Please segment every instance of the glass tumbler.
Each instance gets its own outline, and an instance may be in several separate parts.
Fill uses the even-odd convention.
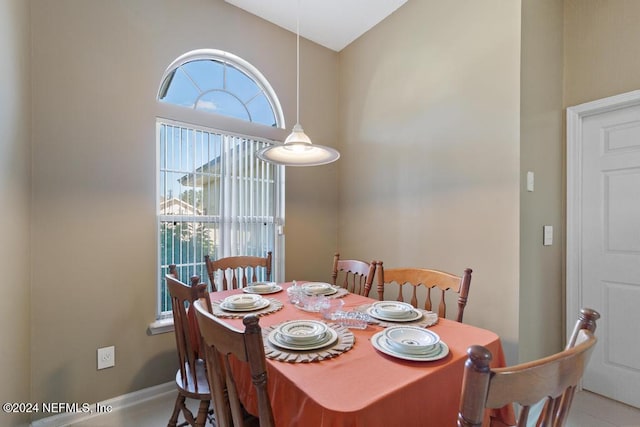
[[[338,311],[333,314],[333,320],[342,326],[349,328],[356,329],[366,329],[368,324],[369,316],[365,313],[360,312],[356,311]]]
[[[319,303],[319,311],[324,319],[329,320],[334,320],[335,313],[341,312],[345,302],[341,299],[333,298],[326,298]]]
[[[288,289],[287,287],[287,292],[288,298],[290,303],[294,305],[298,305],[303,295],[301,287],[297,285],[297,284],[294,280],[293,283]]]

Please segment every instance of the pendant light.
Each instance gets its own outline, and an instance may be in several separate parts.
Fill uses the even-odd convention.
[[[299,17],[300,13],[300,1],[298,1],[298,8],[296,34],[296,58],[297,62],[296,77],[296,123],[291,133],[285,140],[283,144],[279,143],[264,148],[257,152],[257,157],[265,161],[279,165],[292,166],[312,166],[328,164],[337,160],[340,156],[338,151],[330,147],[313,144],[310,139],[304,132],[299,120],[300,67]]]

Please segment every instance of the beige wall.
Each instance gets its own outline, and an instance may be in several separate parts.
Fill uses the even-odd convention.
[[[291,167],[286,168],[286,280],[308,280],[329,281],[331,272],[334,252],[337,245],[338,189],[338,163],[307,168]],[[305,131],[315,144],[338,147],[338,53],[301,39],[300,121]],[[295,122],[294,98],[292,101],[287,122],[290,129]],[[278,68],[291,67],[295,73],[295,62],[277,63]],[[284,84],[290,87],[295,83],[295,74]],[[295,46],[291,47],[295,54]]]
[[[255,65],[272,84],[282,103],[289,129],[295,121],[295,36],[219,0],[146,0],[126,1],[78,0],[32,0],[33,55],[33,149],[32,332],[32,401],[94,402],[172,380],[177,369],[173,334],[148,335],[147,327],[155,315],[156,250],[155,189],[155,98],[162,73],[173,59],[192,49],[215,48],[230,51]],[[318,277],[330,268],[331,256],[336,243],[336,167],[288,171],[287,214],[291,220],[287,227],[288,277]],[[319,143],[333,145],[337,136],[336,83],[337,54],[307,42],[302,44],[303,95],[301,116],[305,129]],[[109,345],[116,346],[116,367],[96,371],[96,348]],[[302,260],[324,258],[327,265],[317,266]]]
[[[565,32],[564,36],[565,56],[565,72],[564,105],[566,107],[634,90],[640,89],[640,55],[638,55],[638,40],[640,40],[640,2],[633,0],[592,0],[587,2],[579,0],[565,0]]]
[[[382,259],[386,266],[428,265],[456,272],[471,266],[475,272],[465,321],[497,331],[504,340],[510,361],[516,361],[518,336],[529,337],[519,348],[523,361],[554,350],[563,338],[548,331],[560,328],[562,307],[547,301],[561,295],[562,278],[558,279],[563,249],[564,149],[558,103],[565,107],[640,87],[640,58],[633,54],[639,35],[640,3],[634,0],[522,0],[522,17],[519,1],[495,0],[481,2],[423,0],[410,2],[339,54],[302,40],[301,122],[316,143],[339,146],[343,156],[338,163],[321,168],[287,169],[287,278],[326,279],[334,249],[360,259]],[[2,400],[97,401],[171,380],[175,366],[173,335],[148,336],[147,327],[155,313],[154,99],[162,72],[175,57],[191,49],[209,47],[232,51],[261,69],[280,97],[289,129],[295,120],[295,37],[218,0],[144,0],[112,2],[93,0],[32,0],[30,21],[27,1],[0,0],[0,88],[0,198],[4,201],[2,258],[9,266],[10,295],[1,302],[3,367],[0,379]],[[95,368],[96,347],[116,344],[116,368],[98,372]],[[555,246],[540,247],[542,224],[555,225]],[[525,193],[523,179],[527,170],[536,171],[536,192]],[[1,425],[18,425],[22,420],[0,414]],[[32,174],[30,170],[30,131],[33,135]],[[545,324],[529,321],[543,313]],[[28,59],[31,25],[32,63]],[[34,126],[29,126],[31,97]],[[32,68],[33,97],[28,83]],[[32,294],[29,285],[30,253]]]
[[[520,343],[520,360],[529,360],[557,351],[562,348],[564,313],[565,204],[566,192],[564,107],[578,104],[640,88],[640,57],[635,53],[640,35],[640,28],[637,24],[640,16],[640,2],[633,0],[525,0],[522,9],[522,53],[521,204],[521,251],[520,336],[528,337]],[[554,225],[555,244],[549,248],[541,246],[542,226],[546,224]],[[529,169],[536,173],[535,191],[529,194],[524,187],[524,179]],[[576,313],[568,313],[567,317],[571,323]],[[542,317],[542,323],[529,320]]]
[[[563,0],[522,0],[521,108],[520,217],[520,323],[519,336],[527,338],[520,340],[520,361],[532,360],[559,351],[563,343],[563,304],[564,204],[564,150],[562,96],[563,72]],[[544,225],[552,225],[554,229],[554,241],[552,246],[542,246],[542,231]],[[534,171],[535,183],[533,193],[526,190],[526,171]]]
[[[0,402],[30,402],[30,275],[29,270],[30,164],[30,114],[29,5],[22,0],[0,0],[0,82],[0,198],[3,206],[0,218],[1,241],[0,246],[0,258],[3,264],[3,275],[2,296],[0,302]],[[0,426],[28,426],[28,415],[7,414],[3,410],[0,414]]]
[[[496,0],[481,2],[424,0],[410,2],[340,53],[340,97],[341,141],[339,219],[339,248],[344,256],[366,259],[381,259],[386,267],[423,266],[461,273],[466,266],[474,269],[469,303],[465,312],[465,321],[500,333],[510,361],[517,359],[519,270],[520,56],[520,1]]]

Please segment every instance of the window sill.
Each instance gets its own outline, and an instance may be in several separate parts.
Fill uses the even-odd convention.
[[[159,319],[155,321],[149,325],[149,330],[151,335],[155,335],[174,331],[174,325],[172,316],[167,318]]]

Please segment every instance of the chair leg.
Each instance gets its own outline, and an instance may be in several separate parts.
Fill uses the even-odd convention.
[[[174,409],[168,424],[168,427],[176,427],[179,414],[181,409],[184,405],[185,399],[185,397],[179,393],[178,394],[178,395],[175,402]]]
[[[204,400],[200,402],[196,420],[195,421],[195,426],[198,427],[205,427],[207,419],[209,405],[210,401],[206,400]]]

